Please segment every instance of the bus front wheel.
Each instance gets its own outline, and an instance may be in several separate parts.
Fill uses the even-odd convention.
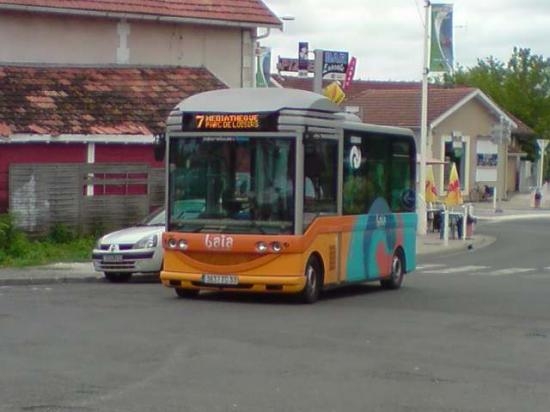
[[[308,260],[306,267],[305,272],[306,283],[304,288],[300,294],[300,298],[301,302],[310,304],[315,302],[318,300],[322,286],[322,278],[321,273],[320,266],[317,260],[313,257]]]
[[[380,280],[380,282],[382,287],[386,289],[399,289],[402,285],[404,274],[404,265],[402,253],[398,249],[395,253],[392,258],[391,268],[391,272],[389,278]]]

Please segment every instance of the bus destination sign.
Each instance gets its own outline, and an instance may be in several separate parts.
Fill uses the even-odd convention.
[[[273,113],[183,113],[182,126],[183,131],[225,131],[229,130],[244,131],[271,131],[276,130],[276,118]]]

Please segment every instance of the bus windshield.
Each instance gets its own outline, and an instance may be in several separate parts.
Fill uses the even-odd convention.
[[[287,137],[202,136],[177,138],[171,141],[169,152],[169,175],[168,230],[186,232],[246,233],[257,234],[292,234],[294,230],[294,182],[295,158],[294,139]]]

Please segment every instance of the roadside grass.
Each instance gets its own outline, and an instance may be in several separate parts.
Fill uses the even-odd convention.
[[[95,240],[95,236],[79,236],[63,225],[55,225],[47,235],[35,238],[31,238],[22,231],[16,228],[13,217],[8,214],[2,214],[0,218],[0,267],[23,267],[62,262],[82,262],[89,261]]]

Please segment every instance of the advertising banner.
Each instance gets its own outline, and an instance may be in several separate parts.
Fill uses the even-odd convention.
[[[299,72],[299,60],[295,58],[290,58],[278,57],[277,63],[276,67],[279,72]],[[314,72],[314,59],[308,60],[307,70],[310,74]]]
[[[256,73],[256,87],[269,87],[269,85],[271,74],[271,49],[263,47],[261,47],[257,56]]]
[[[345,90],[349,87],[353,79],[355,73],[356,61],[356,57],[352,57],[349,62],[347,70],[345,74],[345,79],[343,84],[342,89]]]
[[[349,57],[348,56],[348,52],[336,51],[323,51],[322,76],[323,79],[340,80],[344,80],[348,66]]]
[[[431,72],[444,72],[451,73],[453,68],[453,4],[431,4],[431,34],[430,57],[430,63],[429,67]]]
[[[307,76],[308,72],[309,63],[308,59],[309,51],[309,44],[306,42],[299,42],[298,49],[298,67],[299,75],[303,76]]]

